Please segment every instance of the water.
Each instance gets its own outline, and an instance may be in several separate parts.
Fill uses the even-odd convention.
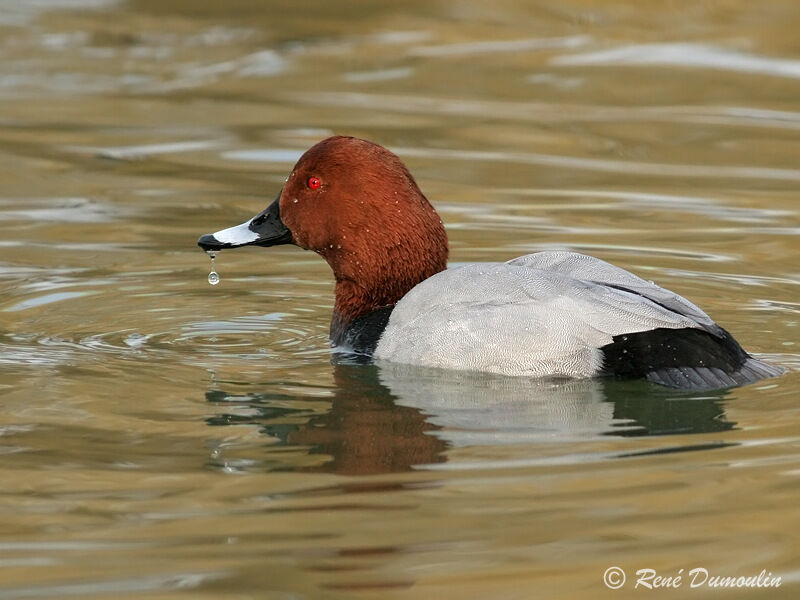
[[[797,41],[800,13],[797,2],[732,2],[642,7],[639,2],[408,2],[361,2],[341,7],[325,3],[41,0],[0,3],[0,391],[0,598],[563,598],[642,595],[630,583],[637,569],[653,568],[666,577],[701,566],[714,575],[752,576],[766,570],[784,578],[782,588],[743,592],[743,597],[795,598],[800,580],[797,500],[800,490],[798,304],[800,79]],[[677,394],[635,382],[541,382],[348,364],[326,348],[333,284],[325,261],[291,246],[225,252],[225,286],[210,287],[204,279],[209,259],[196,247],[197,236],[246,221],[272,201],[300,152],[330,133],[354,134],[382,143],[401,155],[443,218],[451,240],[451,263],[504,260],[541,249],[568,248],[596,255],[686,295],[732,332],[748,349],[789,369],[785,377],[745,388],[705,394]],[[627,571],[628,584],[608,593],[601,576],[612,565]]]

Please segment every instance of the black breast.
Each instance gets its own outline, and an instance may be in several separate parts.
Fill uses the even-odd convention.
[[[331,325],[331,342],[333,346],[346,348],[357,354],[372,355],[394,309],[394,305],[384,307],[355,319],[348,323],[337,322],[335,318]]]

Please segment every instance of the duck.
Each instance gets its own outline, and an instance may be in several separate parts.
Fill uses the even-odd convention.
[[[537,378],[575,378],[610,377],[643,380],[681,390],[719,389],[747,384],[782,374],[783,369],[750,355],[731,335],[694,304],[675,293],[605,261],[575,252],[558,250],[533,253],[503,262],[477,263],[448,268],[449,241],[442,220],[400,158],[381,145],[353,136],[333,136],[316,143],[299,158],[272,204],[247,222],[199,237],[198,244],[206,253],[249,246],[267,247],[292,244],[319,254],[331,267],[335,281],[335,297],[330,327],[330,344],[336,351],[356,355],[377,363],[388,362],[434,368]]]

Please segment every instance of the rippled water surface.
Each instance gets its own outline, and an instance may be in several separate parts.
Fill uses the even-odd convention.
[[[583,598],[641,596],[631,581],[636,569],[651,568],[666,576],[700,566],[718,575],[780,574],[781,588],[743,592],[741,597],[796,598],[800,592],[800,339],[800,42],[800,4],[793,2],[654,3],[589,1],[299,2],[151,0],[0,0],[0,598]],[[194,246],[199,234],[241,222],[267,206],[302,150],[331,133],[353,134],[385,144],[404,158],[449,228],[452,262],[503,260],[540,249],[567,248],[594,254],[680,292],[702,306],[752,351],[787,368],[785,377],[740,389],[697,395],[678,394],[637,382],[547,382],[334,363],[326,342],[333,284],[325,262],[294,247],[226,252],[217,257],[220,285],[208,286],[209,259]],[[613,595],[603,584],[603,572],[614,564],[628,572],[628,584]]]

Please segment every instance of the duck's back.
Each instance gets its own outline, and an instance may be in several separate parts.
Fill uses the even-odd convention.
[[[726,387],[781,373],[778,369],[750,357],[728,333],[714,323],[703,311],[680,296],[598,259],[571,252],[545,252],[524,256],[505,263],[473,264],[443,271],[414,287],[396,306],[375,350],[375,358],[410,364],[535,377],[552,376],[583,377],[614,375],[646,378],[672,387],[697,388]]]

